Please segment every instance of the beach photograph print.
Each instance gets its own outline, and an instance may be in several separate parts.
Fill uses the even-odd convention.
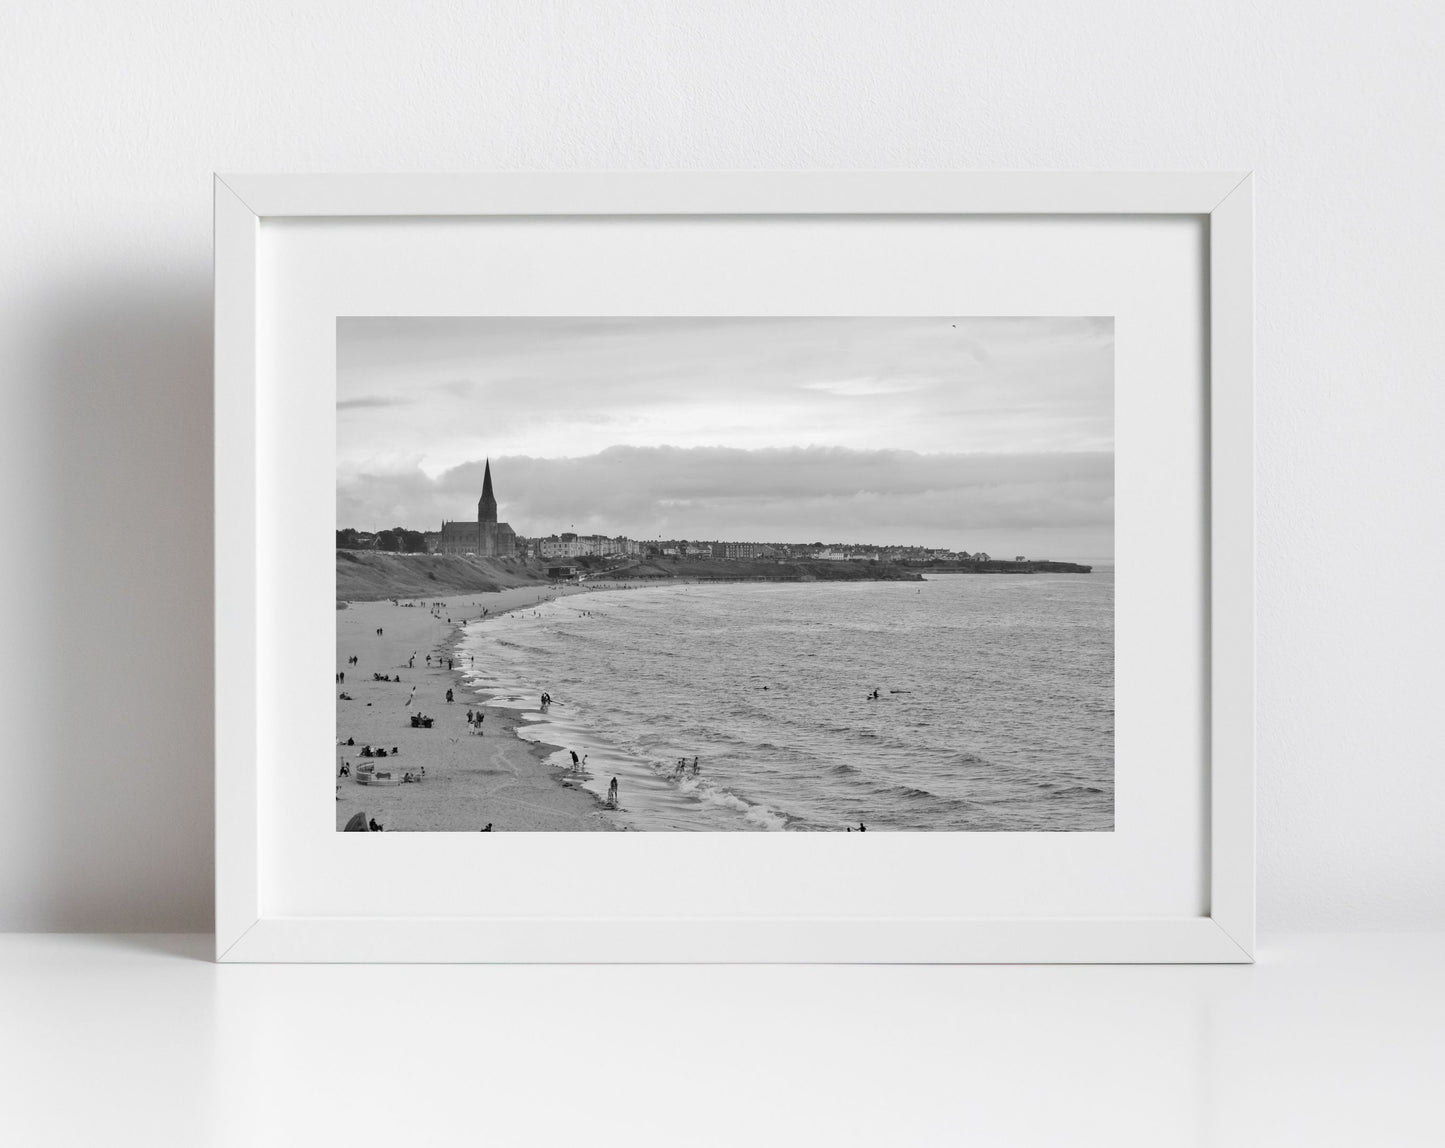
[[[1111,317],[942,317],[890,318],[339,318],[336,348],[336,830],[356,832],[674,831],[845,832],[1106,832],[1114,830],[1114,323]]]

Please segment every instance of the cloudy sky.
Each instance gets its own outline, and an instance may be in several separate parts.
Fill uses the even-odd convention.
[[[648,538],[901,543],[1057,557],[1109,556],[1113,550],[1113,322],[1106,318],[947,318],[908,319],[343,319],[338,321],[338,525],[373,530],[398,525],[435,531],[443,518],[474,518],[484,459],[491,457],[500,517],[525,536],[574,530]]]

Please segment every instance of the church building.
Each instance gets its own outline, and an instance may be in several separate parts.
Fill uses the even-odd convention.
[[[489,458],[485,467],[482,493],[478,505],[477,521],[449,521],[443,522],[435,553],[486,557],[514,557],[516,549],[516,536],[509,524],[497,522],[497,503],[493,493]]]

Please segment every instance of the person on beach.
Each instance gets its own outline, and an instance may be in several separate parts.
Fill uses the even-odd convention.
[[[415,651],[409,659],[409,668],[414,668]]]
[[[619,804],[619,792],[618,779],[615,777],[611,779],[608,791],[608,796],[607,800],[609,808],[616,810]]]
[[[569,750],[572,762],[572,766],[574,770],[578,768],[579,764],[579,757],[575,750]]]
[[[692,774],[695,778],[699,773],[699,760],[698,756],[695,756],[692,763]]]
[[[469,725],[473,723],[474,719],[473,711],[469,708],[466,712],[466,720]]]
[[[445,695],[447,704],[452,704],[454,699],[453,689],[449,688]]]

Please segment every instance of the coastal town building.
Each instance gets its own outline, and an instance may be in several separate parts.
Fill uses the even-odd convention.
[[[498,509],[493,490],[489,458],[485,466],[482,492],[478,505],[477,521],[445,521],[435,540],[435,553],[483,557],[513,557],[516,551],[516,536],[511,526],[504,522],[498,522]]]
[[[579,535],[569,532],[537,540],[537,552],[539,557],[546,559],[585,557],[589,556],[608,557],[634,555],[638,553],[637,542],[622,536],[613,538],[600,535]]]

